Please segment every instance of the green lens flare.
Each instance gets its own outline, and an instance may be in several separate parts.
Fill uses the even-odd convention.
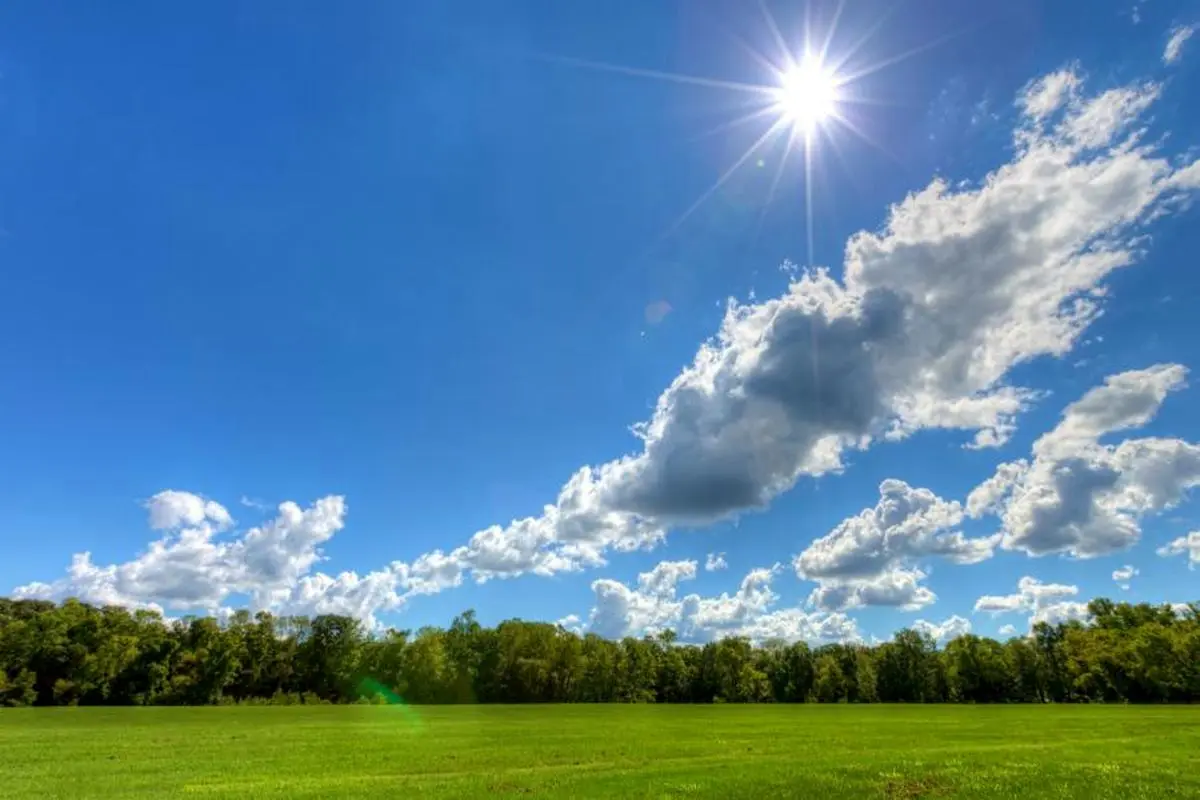
[[[397,707],[401,711],[403,719],[412,726],[418,726],[422,723],[420,716],[414,707],[407,703],[402,696],[396,693],[389,687],[372,678],[363,678],[358,685],[358,692],[361,697],[369,698],[385,705]]]

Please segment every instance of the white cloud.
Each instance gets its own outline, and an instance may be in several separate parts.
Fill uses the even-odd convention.
[[[1075,145],[1086,149],[1103,147],[1109,144],[1116,135],[1123,133],[1135,121],[1158,99],[1160,90],[1156,84],[1148,83],[1112,89],[1085,103],[1076,102],[1061,127],[1061,133]]]
[[[1027,461],[1017,461],[1018,462],[1001,463],[994,474],[974,489],[967,498],[966,507],[967,514],[974,519],[988,513],[993,512],[1024,476],[1029,466]]]
[[[1034,82],[1022,93],[1013,158],[972,186],[937,180],[891,207],[880,230],[855,234],[846,244],[842,280],[820,270],[797,276],[782,295],[760,302],[729,302],[719,331],[660,395],[650,419],[636,426],[640,450],[602,465],[581,467],[540,514],[482,530],[464,545],[387,566],[366,576],[311,576],[303,602],[358,607],[345,593],[394,608],[407,594],[440,591],[470,579],[481,581],[530,573],[548,575],[602,565],[608,552],[654,547],[678,523],[704,523],[764,506],[802,477],[842,470],[845,454],[884,438],[895,440],[925,428],[962,429],[974,447],[1003,444],[1034,392],[1005,383],[1011,369],[1034,359],[1067,354],[1103,308],[1104,282],[1115,270],[1134,264],[1144,245],[1141,224],[1177,211],[1185,194],[1200,185],[1197,162],[1174,165],[1142,136],[1142,115],[1159,95],[1159,86],[1140,84],[1087,97],[1080,74],[1069,68]],[[197,531],[194,503],[170,501],[162,519],[192,520],[186,530],[151,546],[161,549],[127,564],[100,569],[85,559],[71,568],[126,602],[204,602],[218,600],[241,583],[224,575],[231,547]],[[134,576],[147,565],[175,559],[199,574],[197,580],[166,579],[160,592]],[[869,589],[849,593],[856,603],[912,580],[914,571],[877,575]],[[298,580],[290,594],[274,584],[256,592],[266,603],[300,602]],[[306,559],[277,541],[274,556]],[[298,569],[279,564],[270,574],[298,576]],[[203,510],[206,526],[231,525]],[[907,605],[927,601],[913,592]]]
[[[410,564],[395,561],[390,568],[399,576],[399,581],[408,591],[408,595],[421,595],[436,594],[447,589],[460,586],[463,582],[464,568],[461,560],[452,553],[448,555],[439,550],[435,550],[420,556]]]
[[[206,527],[216,531],[223,531],[232,525],[233,521],[227,510],[220,504],[191,493],[177,490],[164,490],[149,498],[144,505],[148,511],[150,527],[155,530],[176,530],[182,528],[199,528]]]
[[[977,612],[985,612],[996,614],[1015,612],[1033,612],[1058,602],[1063,598],[1076,596],[1079,590],[1075,585],[1053,584],[1044,584],[1035,578],[1027,576],[1018,580],[1018,593],[1004,596],[987,595],[979,597],[974,607]]]
[[[1196,30],[1196,25],[1178,26],[1172,29],[1171,34],[1164,48],[1162,59],[1165,64],[1170,65],[1175,63],[1180,59],[1184,45],[1190,38]]]
[[[694,579],[697,573],[697,563],[693,561],[664,561],[657,564],[651,571],[639,574],[638,583],[638,591],[648,595],[659,597],[675,597],[677,587],[680,582]]]
[[[1015,636],[1018,634],[1017,628],[1011,624],[1004,624],[999,630],[999,634],[1002,636],[1006,636],[1010,637]]]
[[[1192,531],[1160,548],[1156,551],[1159,556],[1168,557],[1183,555],[1187,557],[1189,568],[1193,569],[1200,564],[1200,531]]]
[[[604,553],[610,549],[625,552],[638,549],[650,549],[662,541],[665,535],[664,527],[644,517],[607,506],[600,494],[602,488],[594,470],[585,467],[577,472],[563,488],[555,504],[545,507],[541,516],[516,520],[505,527],[495,525],[475,534],[464,547],[455,548],[449,555],[480,582],[496,577],[512,577],[528,573],[547,575],[606,564]]]
[[[972,628],[970,621],[960,616],[954,615],[940,623],[929,622],[922,619],[917,620],[909,627],[924,635],[928,635],[936,641],[942,643],[971,632]]]
[[[239,502],[242,506],[259,511],[268,511],[270,508],[269,504],[257,499],[243,495],[239,498]]]
[[[1160,364],[1144,369],[1125,372],[1106,377],[1103,385],[1090,390],[1079,400],[1071,404],[1064,410],[1061,422],[1050,432],[1041,437],[1034,445],[1034,454],[1039,457],[1062,459],[1076,455],[1081,448],[1092,444],[1103,435],[1143,426],[1154,418],[1168,394],[1184,387],[1188,369],[1178,364]]]
[[[611,579],[598,579],[592,583],[595,603],[589,618],[588,627],[599,634],[615,638],[620,636],[652,634],[678,625],[682,606],[676,595],[678,582],[695,579],[697,565],[695,561],[663,561],[649,571],[639,574],[636,589]]]
[[[158,606],[181,610],[201,609],[215,611],[230,594],[249,594],[255,607],[274,607],[297,591],[297,583],[321,557],[320,546],[342,528],[346,509],[343,498],[336,495],[320,499],[306,510],[291,502],[280,503],[277,517],[231,541],[218,541],[214,537],[231,523],[228,513],[218,504],[187,492],[163,491],[146,503],[151,528],[167,532],[137,558],[119,565],[94,565],[88,552],[75,555],[66,577],[50,583],[37,583],[16,589],[17,596],[58,597],[73,595],[97,603],[111,603],[135,607]]]
[[[704,570],[711,572],[727,569],[728,565],[725,558],[725,554],[723,553],[709,553],[706,558]]]
[[[1112,578],[1122,590],[1129,590],[1132,578],[1139,574],[1139,570],[1131,565],[1125,565],[1112,572]]]
[[[1028,613],[1030,628],[1035,623],[1044,621],[1053,624],[1073,619],[1084,621],[1088,618],[1086,603],[1064,599],[1078,595],[1078,587],[1071,585],[1042,583],[1034,578],[1026,576],[1019,580],[1017,593],[1009,595],[987,595],[979,597],[974,607],[975,611],[996,615],[1008,613]]]
[[[958,502],[943,500],[927,489],[915,489],[902,481],[889,478],[880,484],[880,499],[876,505],[844,520],[828,534],[816,540],[792,561],[798,577],[818,581],[821,585],[811,594],[810,601],[819,608],[838,610],[869,605],[888,605],[915,610],[936,601],[935,595],[919,583],[925,574],[912,566],[918,559],[937,556],[959,564],[977,563],[992,556],[997,537],[970,539],[953,529],[962,522],[965,513]]]
[[[120,593],[116,585],[116,567],[97,568],[91,561],[90,552],[84,552],[73,555],[66,577],[49,583],[37,581],[15,588],[11,595],[16,599],[58,599],[72,596],[101,606],[116,605],[132,608],[143,608],[163,613],[163,606],[150,598],[138,598]]]
[[[361,619],[371,628],[379,626],[375,615],[378,611],[399,608],[404,601],[398,590],[402,582],[393,570],[379,570],[360,576],[351,570],[334,576],[318,573],[300,577],[293,589],[275,595],[267,607],[286,613],[307,615],[338,614],[351,616]]]
[[[1160,93],[1155,85],[1139,84],[1086,98],[1079,74],[1066,69],[1033,83],[1022,96],[1023,120],[1015,135],[1016,157],[973,187],[953,187],[939,179],[891,208],[882,232],[859,232],[846,244],[843,282],[820,270],[795,277],[785,294],[759,303],[729,303],[719,332],[660,396],[651,419],[635,427],[642,451],[577,473],[556,503],[537,516],[494,529],[497,536],[522,540],[525,557],[508,562],[511,575],[540,563],[532,554],[547,550],[565,553],[563,566],[600,563],[607,548],[655,543],[676,522],[701,523],[763,506],[802,476],[841,470],[845,451],[932,427],[974,431],[974,445],[1002,444],[1033,392],[1003,383],[1011,367],[1042,356],[1063,356],[1101,311],[1103,281],[1115,270],[1133,264],[1140,250],[1138,224],[1174,210],[1190,163],[1176,169],[1141,140],[1140,117]]]
[[[1049,74],[1028,84],[1017,100],[1018,106],[1022,108],[1028,118],[1034,121],[1042,121],[1061,109],[1071,100],[1075,98],[1083,82],[1073,67]]]
[[[779,597],[771,588],[772,581],[779,572],[779,564],[772,567],[751,570],[743,579],[736,593],[732,595],[724,593],[716,597],[707,598],[694,594],[683,597],[681,628],[683,634],[691,638],[714,638],[721,635],[742,634],[745,626],[762,617]]]
[[[814,542],[794,560],[800,577],[813,578],[873,577],[907,559],[938,555],[956,563],[975,563],[992,556],[992,541],[984,539],[968,539],[959,532],[950,530],[962,522],[964,515],[959,502],[942,500],[927,489],[915,489],[899,479],[886,479],[879,485],[880,499],[875,506],[843,521],[830,533]]]
[[[871,578],[842,580],[838,579],[824,580],[813,590],[808,599],[809,604],[823,610],[841,611],[868,606],[885,606],[896,607],[902,610],[918,610],[936,602],[936,595],[921,582],[927,575],[918,569],[894,568]]]
[[[1156,413],[1168,394],[1185,386],[1186,369],[1179,365],[1167,364],[1110,376],[1064,410],[1060,424],[1034,442],[1032,460],[1003,464],[967,498],[967,510],[974,516],[990,513],[999,514],[1003,530],[1002,547],[1036,556],[1061,552],[1080,559],[1127,549],[1140,538],[1140,517],[1175,506],[1193,486],[1200,485],[1200,446],[1176,439],[1154,438],[1128,439],[1116,444],[1101,444],[1101,437],[1146,424]]]
[[[595,598],[588,624],[589,629],[601,635],[615,638],[627,635],[653,634],[678,623],[680,604],[657,596],[643,595],[619,582],[611,579],[598,579],[591,583]]]
[[[238,541],[228,547],[230,561],[245,574],[240,577],[240,582],[255,593],[279,586],[293,586],[300,576],[308,573],[316,562],[322,558],[320,547],[344,526],[346,507],[343,497],[332,496],[320,499],[308,509],[303,509],[292,501],[279,504],[277,516],[263,525],[252,528]]]
[[[595,600],[588,621],[589,630],[608,637],[640,636],[671,628],[687,641],[705,641],[731,635],[746,636],[757,641],[769,639],[802,640],[818,642],[856,639],[858,635],[854,621],[841,614],[809,613],[797,608],[771,609],[779,597],[770,587],[780,568],[756,569],[747,574],[734,594],[724,593],[713,598],[694,594],[678,597],[678,583],[695,577],[697,564],[693,561],[661,563],[651,570],[640,575],[635,589],[611,579],[598,579],[592,583]]]
[[[1181,189],[1194,190],[1200,188],[1200,160],[1186,167],[1179,170],[1172,176],[1172,180],[1175,185]]]
[[[1065,601],[1048,605],[1036,611],[1030,619],[1031,625],[1041,622],[1045,622],[1051,625],[1055,625],[1070,621],[1086,622],[1091,618],[1086,603],[1070,601]]]
[[[710,637],[735,635],[744,636],[755,642],[778,640],[789,642],[802,641],[818,644],[857,641],[861,639],[856,623],[853,619],[842,614],[809,613],[794,607],[774,610],[748,619],[738,627],[709,633]]]

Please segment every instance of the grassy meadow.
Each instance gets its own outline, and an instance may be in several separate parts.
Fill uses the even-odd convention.
[[[853,706],[783,705],[733,706],[529,705],[525,706],[101,708],[0,710],[0,798],[126,798],[479,797],[483,796],[657,798],[679,797],[970,798],[1141,798],[1200,797],[1200,707],[1099,706]]]

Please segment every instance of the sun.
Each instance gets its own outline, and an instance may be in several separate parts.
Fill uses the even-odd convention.
[[[816,59],[810,56],[780,74],[778,88],[774,91],[777,110],[798,129],[809,132],[836,112],[839,83],[835,74]]]
[[[539,57],[558,63],[625,76],[741,93],[744,100],[736,105],[747,110],[702,134],[716,134],[750,123],[763,124],[750,142],[684,210],[660,233],[657,242],[675,234],[693,214],[749,162],[762,169],[770,159],[776,162],[759,216],[760,225],[787,173],[786,168],[794,153],[802,158],[806,224],[807,264],[814,264],[814,207],[818,205],[813,178],[819,161],[830,151],[843,155],[839,140],[847,133],[886,153],[886,148],[859,125],[870,112],[869,107],[880,103],[862,83],[863,79],[924,52],[959,35],[953,33],[890,57],[867,61],[863,49],[885,24],[883,16],[848,48],[842,45],[837,28],[845,0],[839,0],[829,25],[812,25],[806,12],[804,30],[789,32],[781,29],[768,9],[766,0],[757,1],[771,38],[766,47],[745,41],[741,42],[761,70],[760,79],[753,82],[672,72],[558,56]]]

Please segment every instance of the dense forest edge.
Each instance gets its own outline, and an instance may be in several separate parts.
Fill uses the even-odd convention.
[[[492,628],[482,626],[469,610],[447,627],[371,633],[349,616],[286,617],[240,611],[224,619],[193,617],[167,621],[156,612],[84,603],[0,599],[0,706],[378,703],[720,702],[981,703],[1084,702],[1187,703],[1200,701],[1200,602],[1176,612],[1171,607],[1092,600],[1089,622],[1036,623],[1028,635],[1002,642],[968,633],[941,645],[909,628],[883,643],[808,644],[728,638],[700,645],[678,643],[673,632],[614,641],[592,634],[580,635],[551,623],[508,620]]]

